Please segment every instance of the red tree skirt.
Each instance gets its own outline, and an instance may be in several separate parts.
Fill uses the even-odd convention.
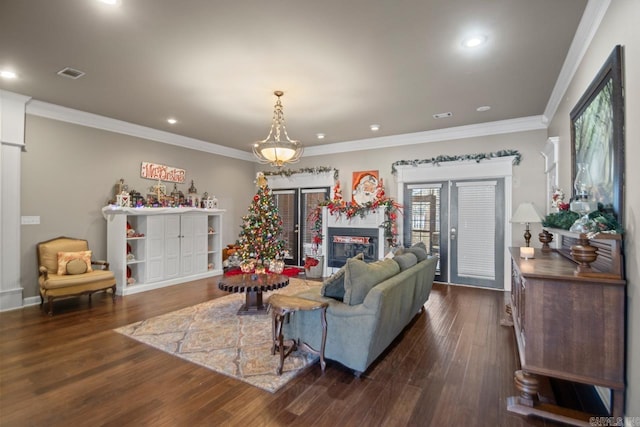
[[[296,277],[301,271],[301,270],[295,267],[287,267],[283,270],[282,274],[291,277]],[[225,276],[229,276],[243,274],[240,268],[234,268],[229,270],[224,273]],[[269,273],[268,269],[266,273]]]

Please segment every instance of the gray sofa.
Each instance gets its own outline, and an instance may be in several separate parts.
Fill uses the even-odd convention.
[[[367,264],[363,261],[355,258],[347,260],[346,265],[323,284],[313,289],[297,294],[297,296],[314,300],[328,302],[327,315],[327,334],[325,352],[325,358],[334,360],[355,371],[356,376],[360,376],[391,343],[421,309],[429,297],[435,273],[437,258],[428,258],[425,250],[417,251],[418,256],[406,252],[393,258]],[[295,312],[283,331],[288,338],[297,338],[319,350],[321,339],[320,311]],[[339,286],[344,286],[344,295],[340,301],[340,294],[329,297]]]

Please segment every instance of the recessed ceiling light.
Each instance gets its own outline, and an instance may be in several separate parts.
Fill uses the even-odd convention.
[[[483,112],[488,111],[492,108],[489,106],[481,106],[476,109],[479,112]]]
[[[7,70],[3,70],[1,71],[0,72],[0,77],[8,79],[13,79],[17,78],[17,74],[14,72]]]
[[[317,133],[316,135],[317,139],[322,140],[320,139],[324,139],[326,135],[323,133]]]
[[[379,131],[380,127],[380,125],[378,124],[371,124],[370,126],[370,130],[374,132],[375,132]]]
[[[174,118],[168,118],[167,121],[169,124],[176,124],[177,122],[178,121]]]
[[[483,44],[487,41],[487,37],[483,35],[474,35],[463,40],[462,45],[467,48],[472,48],[477,47]]]
[[[442,113],[434,114],[433,117],[435,119],[448,118],[453,116],[452,112],[444,112],[446,113]]]
[[[119,4],[120,2],[120,0],[97,0],[100,2],[108,5],[115,6]]]

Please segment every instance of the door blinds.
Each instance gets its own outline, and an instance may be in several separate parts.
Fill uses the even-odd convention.
[[[495,280],[495,244],[494,240],[496,219],[496,181],[483,181],[481,182],[457,182],[458,198],[458,229],[457,238],[458,276],[481,278]]]

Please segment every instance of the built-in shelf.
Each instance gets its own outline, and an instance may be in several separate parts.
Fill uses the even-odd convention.
[[[123,208],[115,206],[107,206],[101,210],[107,222],[108,246],[107,254],[111,269],[116,277],[118,295],[126,295],[182,283],[193,280],[222,274],[222,216],[225,210],[217,209],[179,208]],[[131,229],[143,236],[128,237],[127,233],[131,234]],[[132,254],[134,259],[128,260],[128,254]]]

